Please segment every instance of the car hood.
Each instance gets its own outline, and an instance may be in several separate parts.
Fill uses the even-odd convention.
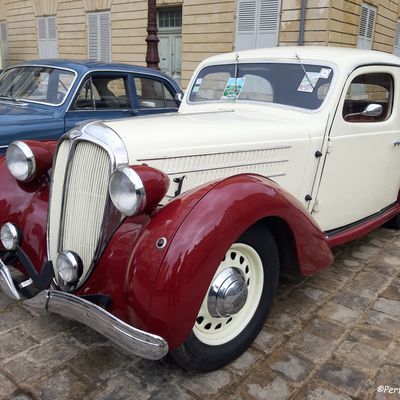
[[[8,124],[12,125],[17,124],[36,123],[45,119],[54,119],[55,115],[55,111],[53,110],[46,109],[43,107],[30,103],[14,104],[10,102],[0,100],[0,123],[3,127]]]
[[[265,112],[266,106],[261,112],[253,108],[245,109],[226,109],[215,112],[181,113],[144,117],[138,117],[121,120],[108,121],[104,122],[119,135],[125,144],[128,152],[130,164],[147,161],[176,157],[186,157],[193,154],[208,154],[249,150],[260,148],[282,146],[297,139],[304,139],[309,137],[306,123],[299,123],[299,113],[275,111]]]

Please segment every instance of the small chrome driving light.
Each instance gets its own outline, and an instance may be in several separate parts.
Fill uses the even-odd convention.
[[[58,257],[56,263],[58,273],[61,279],[67,284],[73,284],[79,279],[82,274],[83,268],[82,262],[80,258],[76,253],[68,251],[61,252]]]
[[[16,179],[23,182],[28,181],[35,175],[36,169],[36,163],[34,155],[32,151],[29,146],[25,143],[21,141],[15,141],[9,145],[6,154],[7,165],[10,172]]]
[[[3,246],[8,250],[15,250],[19,242],[19,234],[17,229],[15,225],[11,223],[8,222],[1,227],[0,235]]]
[[[144,207],[145,207],[146,195],[143,183],[139,176],[135,171],[128,167],[122,167],[114,171],[114,172],[111,176],[109,184],[109,193],[114,206],[123,214],[127,216],[136,215],[143,211]]]

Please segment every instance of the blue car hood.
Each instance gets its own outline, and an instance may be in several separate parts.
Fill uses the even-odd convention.
[[[6,128],[7,125],[24,124],[37,124],[41,121],[55,118],[56,111],[44,106],[39,106],[34,104],[24,103],[26,105],[17,104],[13,104],[8,102],[4,102],[0,100],[0,131]]]

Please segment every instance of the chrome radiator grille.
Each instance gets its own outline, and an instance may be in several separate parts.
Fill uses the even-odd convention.
[[[83,277],[88,273],[96,253],[101,238],[103,221],[108,201],[108,184],[111,172],[111,162],[107,151],[95,143],[88,141],[80,141],[72,142],[67,139],[62,142],[58,150],[57,157],[53,171],[53,183],[51,197],[48,232],[49,236],[49,256],[55,267],[58,254],[65,250],[72,251],[79,255],[83,263]]]

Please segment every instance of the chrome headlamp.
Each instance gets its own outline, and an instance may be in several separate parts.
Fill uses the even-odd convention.
[[[127,216],[136,215],[143,211],[144,207],[145,207],[146,195],[145,189],[142,181],[137,173],[129,167],[122,167],[114,171],[110,178],[109,187],[109,193],[114,206],[123,214]]]
[[[65,252],[60,253],[56,261],[57,270],[60,277],[66,284],[73,284],[79,279],[82,274],[83,270],[83,265],[81,260],[79,256],[73,252],[67,251],[63,251]]]
[[[21,141],[15,141],[9,145],[6,154],[7,165],[10,172],[17,180],[22,181],[29,181],[34,175],[36,171],[36,163],[34,155],[32,151],[29,146],[25,143]]]
[[[18,230],[14,224],[8,222],[1,227],[0,235],[1,241],[4,247],[8,250],[15,250],[20,240]]]

